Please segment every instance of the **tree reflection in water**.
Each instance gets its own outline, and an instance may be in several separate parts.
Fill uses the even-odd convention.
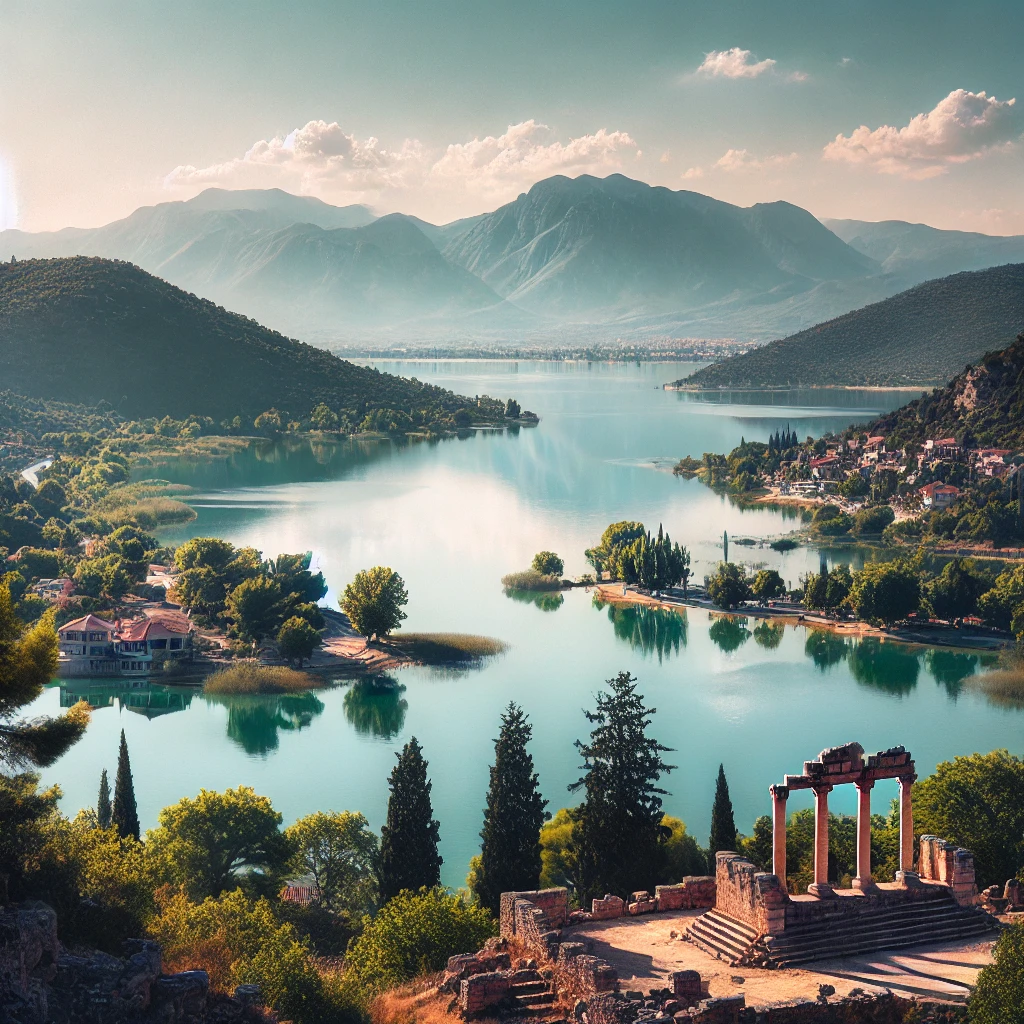
[[[660,663],[664,658],[679,654],[680,649],[686,647],[688,622],[684,610],[677,611],[644,604],[606,603],[596,594],[592,603],[597,610],[607,607],[609,620],[612,624],[616,638],[626,642],[645,657],[656,654]]]
[[[325,705],[311,692],[296,694],[272,695],[238,694],[204,694],[204,699],[211,704],[221,704],[228,709],[227,733],[229,737],[241,746],[250,755],[265,756],[279,746],[279,731],[297,731],[310,725],[313,719],[324,711]]]
[[[849,654],[851,644],[847,639],[828,630],[810,629],[805,641],[805,653],[813,662],[818,669],[823,672],[844,660]]]
[[[542,611],[556,611],[564,604],[564,595],[558,591],[537,591],[510,589],[505,589],[504,593],[506,597],[521,603],[533,604]]]
[[[736,619],[725,615],[715,620],[709,628],[709,638],[726,654],[735,652],[750,638],[751,633],[746,624],[746,619]]]
[[[939,685],[944,686],[950,697],[956,698],[962,692],[964,680],[976,674],[982,662],[981,658],[978,654],[938,649],[929,649],[925,655],[925,664]]]
[[[355,682],[345,695],[343,703],[347,719],[359,733],[390,740],[402,730],[408,705],[402,694],[405,690],[405,686],[386,674],[368,677]]]
[[[767,650],[776,650],[780,645],[784,635],[785,628],[783,624],[764,621],[753,629],[753,636],[757,644]]]
[[[921,662],[919,654],[898,643],[884,642],[875,637],[865,637],[855,644],[850,651],[848,663],[853,678],[860,684],[902,696],[913,690],[917,683]]]

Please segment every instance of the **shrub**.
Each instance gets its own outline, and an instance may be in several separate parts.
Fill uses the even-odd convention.
[[[969,1019],[972,1024],[1024,1024],[1024,924],[1018,923],[1007,928],[1000,936],[995,946],[993,962],[983,968],[979,975],[976,988],[969,1002]]]
[[[556,575],[549,575],[543,574],[534,569],[508,574],[502,577],[501,584],[507,590],[534,591],[551,591],[561,589],[560,577]]]
[[[278,694],[304,692],[324,685],[324,681],[315,676],[289,668],[273,666],[261,666],[253,662],[245,662],[214,672],[204,682],[204,692],[211,694]]]
[[[880,535],[895,519],[895,515],[890,505],[882,505],[860,510],[853,518],[853,531],[858,535]]]
[[[543,575],[551,575],[560,577],[564,570],[564,562],[556,553],[549,551],[541,551],[534,556],[531,565],[532,570]]]

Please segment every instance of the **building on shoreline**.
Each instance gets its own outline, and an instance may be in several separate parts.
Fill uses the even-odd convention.
[[[90,614],[65,624],[58,629],[59,645],[59,675],[63,677],[90,676],[145,676],[168,660],[190,661],[193,653],[193,627],[187,616],[179,611],[157,607],[145,608],[143,617],[130,620],[111,622]]]

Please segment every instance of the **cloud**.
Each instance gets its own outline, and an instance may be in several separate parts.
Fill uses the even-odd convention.
[[[798,153],[783,154],[760,158],[755,158],[747,149],[730,149],[713,165],[719,169],[729,172],[764,171],[788,165],[798,159]]]
[[[994,149],[1010,147],[1020,130],[1020,121],[1014,98],[1002,102],[982,91],[975,93],[961,89],[952,91],[930,111],[914,116],[906,126],[899,128],[885,125],[873,130],[863,125],[847,136],[839,135],[824,147],[823,159],[864,165],[884,174],[898,174],[911,179],[925,179],[944,174],[951,164],[963,163],[982,156]]]
[[[504,202],[539,180],[552,175],[608,172],[620,168],[622,154],[639,149],[628,133],[603,129],[561,143],[551,128],[532,119],[508,127],[504,133],[452,144],[437,152],[416,139],[407,139],[398,148],[387,149],[375,136],[364,140],[344,131],[337,122],[312,121],[284,136],[257,141],[243,156],[205,167],[179,165],[164,178],[165,186],[172,189],[214,184],[232,188],[277,186],[335,201],[366,202],[419,199],[421,209],[442,196]]]
[[[702,178],[704,175],[704,170],[699,166],[694,166],[689,168],[680,175],[681,179],[686,180],[690,180]]]
[[[760,61],[754,60],[751,51],[734,47],[728,50],[708,52],[696,73],[710,77],[743,78],[755,78],[771,70],[777,62],[771,58]]]

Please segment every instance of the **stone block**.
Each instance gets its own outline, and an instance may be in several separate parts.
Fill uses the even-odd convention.
[[[1024,892],[1018,879],[1011,879],[1006,882],[1003,893],[1003,897],[1007,902],[1008,908],[1015,911],[1024,907]]]
[[[481,973],[462,980],[459,992],[459,1008],[466,1016],[478,1014],[502,1002],[509,996],[509,976],[501,972]]]
[[[593,899],[592,904],[591,915],[593,920],[604,920],[618,918],[623,916],[625,907],[624,901],[616,895],[606,894],[603,899]]]
[[[692,970],[682,970],[671,973],[670,980],[674,999],[680,1003],[683,1008],[694,1006],[701,1001],[702,991],[702,980],[699,972]]]

